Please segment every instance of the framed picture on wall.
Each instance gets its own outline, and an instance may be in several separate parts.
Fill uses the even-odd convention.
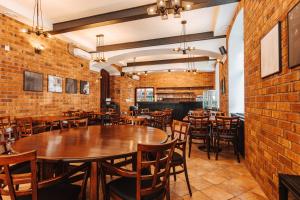
[[[81,79],[80,84],[80,93],[83,94],[88,95],[90,91],[89,90],[89,82],[87,81],[82,81]]]
[[[300,65],[300,51],[299,53],[300,45],[300,3],[298,3],[288,14],[288,47],[289,57],[288,55],[289,66],[290,68],[295,67]]]
[[[78,89],[77,85],[77,81],[76,79],[66,78],[66,85],[65,87],[66,93],[72,94],[76,94],[77,92],[77,87]]]
[[[281,24],[279,21],[261,40],[261,77],[264,78],[279,72],[281,71]]]
[[[48,91],[51,92],[62,93],[62,78],[60,77],[49,75],[48,76]]]
[[[24,71],[24,75],[23,86],[24,91],[29,91],[42,92],[43,90],[43,74],[41,73],[26,71]]]

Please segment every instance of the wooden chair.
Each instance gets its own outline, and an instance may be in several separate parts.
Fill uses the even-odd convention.
[[[0,142],[0,155],[7,154],[8,152],[7,146],[6,142]]]
[[[160,113],[154,113],[152,116],[152,126],[156,128],[158,128],[162,130],[166,130],[166,115],[162,112],[158,112]]]
[[[11,123],[10,116],[2,116],[4,117],[0,117],[0,128],[1,130],[11,126]]]
[[[23,118],[18,118],[16,119],[17,127],[17,132],[20,137],[27,137],[32,135],[33,133],[33,121],[31,117],[25,117]]]
[[[86,170],[88,166],[87,165],[83,165],[61,176],[48,180],[38,182],[37,173],[37,164],[36,151],[26,152],[26,153],[11,155],[0,156],[0,162],[1,170],[3,167],[3,171],[0,170],[0,199],[2,199],[2,196],[9,196],[13,200],[19,199],[30,200],[30,199],[35,200],[39,199],[44,200],[58,200],[60,199],[65,200],[84,199],[85,195],[84,195],[86,184],[84,180],[82,186],[70,184],[71,178],[76,173],[81,170]],[[11,173],[11,166],[22,163],[27,163],[25,162],[30,162],[30,173],[18,174],[15,175]],[[30,187],[25,187],[21,189],[16,190],[16,185],[22,185],[20,184],[30,185]]]
[[[60,128],[61,130],[65,130],[70,129],[72,124],[71,121],[66,120],[62,120],[58,123],[60,123]]]
[[[149,114],[150,113],[150,109],[148,108],[144,108],[142,109],[141,110],[141,114]]]
[[[88,118],[82,118],[84,119],[80,119],[72,120],[72,122],[76,128],[78,128],[82,127],[83,128],[88,126]]]
[[[210,129],[211,123],[209,119],[209,116],[193,117],[189,117],[190,128],[189,139],[189,158],[191,154],[191,149],[193,142],[193,140],[203,140],[206,145],[206,148],[208,159],[210,159],[210,142],[211,144],[210,135]]]
[[[163,111],[165,115],[165,122],[166,126],[170,126],[171,127],[172,126],[173,116],[173,110],[171,109],[166,109]]]
[[[180,121],[174,120],[171,127],[172,132],[171,137],[171,139],[177,139],[175,150],[173,154],[171,166],[173,170],[169,174],[174,176],[174,180],[176,181],[176,174],[184,173],[190,196],[192,196],[192,194],[191,187],[189,182],[187,166],[186,161],[186,147],[189,130],[189,123],[182,122]],[[176,167],[181,167],[181,169],[177,171],[176,172]]]
[[[237,157],[237,161],[240,162],[238,145],[238,132],[240,120],[239,117],[220,117],[216,116],[215,123],[215,131],[216,129],[214,144],[216,156],[216,158],[214,159],[218,160],[219,146],[220,141],[224,141],[230,143],[232,143],[234,148],[234,152]]]
[[[102,166],[101,171],[102,178],[101,178],[104,191],[104,199],[107,200],[111,198],[116,199],[130,200],[134,199],[139,200],[143,199],[144,200],[163,199],[166,195],[168,200],[170,196],[169,193],[169,178],[171,159],[173,155],[174,149],[176,144],[176,140],[172,140],[171,142],[165,144],[153,145],[148,145],[138,144],[136,171],[132,171],[109,164],[111,163],[104,162],[100,165]],[[113,174],[121,176],[121,178],[114,180],[107,184],[106,181],[106,172]],[[149,161],[148,157],[149,153],[155,157]]]

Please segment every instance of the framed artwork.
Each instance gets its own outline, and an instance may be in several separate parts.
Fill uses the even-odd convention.
[[[261,40],[261,77],[264,78],[268,76],[272,75],[281,71],[281,25],[279,21],[262,39]]]
[[[298,3],[288,14],[288,50],[289,54],[288,58],[289,64],[289,68],[292,68],[300,65],[300,51],[299,53],[300,45],[300,3]]]
[[[76,79],[66,78],[66,85],[65,87],[66,93],[72,94],[76,94],[77,92],[77,81]]]
[[[62,93],[62,78],[60,77],[49,75],[48,76],[48,91],[51,92]]]
[[[83,94],[88,95],[89,93],[89,82],[87,81],[80,81],[80,93]]]
[[[24,71],[24,80],[23,87],[24,91],[29,91],[42,92],[43,90],[43,74],[41,73],[26,71]]]

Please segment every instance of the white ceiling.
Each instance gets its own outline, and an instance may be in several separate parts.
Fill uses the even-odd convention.
[[[93,28],[56,35],[56,36],[69,42],[75,43],[76,45],[89,51],[94,51],[96,40],[95,35],[104,33],[106,45],[158,38],[174,36],[181,34],[181,25],[180,21],[184,19],[187,20],[187,34],[198,33],[212,31],[217,35],[225,35],[229,25],[233,17],[237,2],[225,5],[195,10],[184,12],[180,19],[175,19],[171,16],[166,20],[161,20],[160,17],[155,17],[133,21]],[[156,2],[154,0],[69,0],[42,0],[43,6],[44,23],[47,29],[52,29],[52,24],[55,23],[79,18],[143,5]],[[179,46],[179,44],[174,44],[170,45],[166,45],[142,48],[115,51],[106,53],[107,58],[116,64],[125,64],[131,61],[133,57],[137,57],[136,61],[167,59],[184,57],[183,55],[179,55],[171,51],[172,48]],[[34,0],[0,0],[0,12],[1,12],[25,23],[31,24]],[[219,57],[219,46],[226,46],[226,39],[217,39],[204,41],[190,42],[189,46],[195,46],[202,53],[195,55],[209,56],[213,58]],[[142,52],[148,51],[151,52],[162,50],[163,54],[144,55]]]

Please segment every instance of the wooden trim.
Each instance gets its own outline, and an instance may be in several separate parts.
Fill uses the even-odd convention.
[[[150,65],[168,64],[180,63],[195,62],[209,61],[210,60],[209,57],[203,56],[205,57],[201,57],[185,58],[173,59],[159,60],[147,61],[137,62],[133,62],[127,63],[127,67],[143,66]]]
[[[53,31],[50,32],[50,34],[60,34],[68,32],[86,29],[90,28],[103,26],[132,21],[144,19],[157,16],[158,15],[147,15],[147,8],[156,4],[149,4],[147,5],[116,11],[102,14],[86,17],[81,18],[68,21],[56,23],[53,24]],[[192,9],[197,9],[216,6],[232,3],[238,2],[241,0],[211,0],[204,2],[201,0],[190,0],[188,1],[194,3]]]
[[[161,38],[146,40],[132,42],[116,44],[111,45],[107,45],[99,47],[97,47],[97,51],[105,51],[103,52],[109,51],[113,51],[127,49],[139,48],[152,46],[156,46],[172,44],[181,43],[179,42],[183,40],[181,34],[180,36],[176,36]],[[186,35],[186,42],[209,40],[215,39],[226,38],[226,35],[216,36],[215,37],[213,32],[203,32],[205,33],[200,33],[190,34]],[[95,52],[89,52],[92,53],[97,53]]]

